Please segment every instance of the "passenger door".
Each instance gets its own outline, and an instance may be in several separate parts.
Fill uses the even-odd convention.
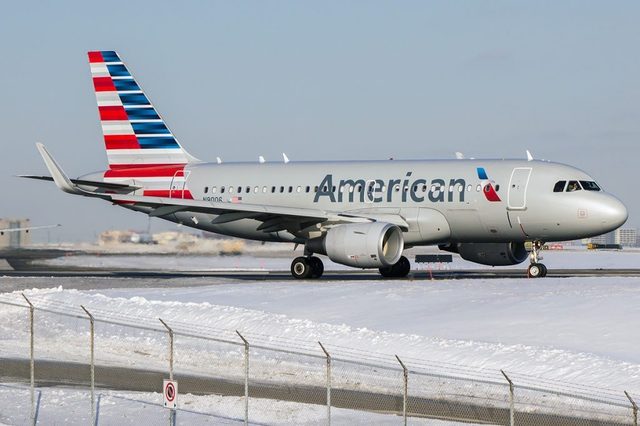
[[[507,203],[507,210],[526,210],[526,194],[532,168],[514,168],[511,175],[508,192]]]

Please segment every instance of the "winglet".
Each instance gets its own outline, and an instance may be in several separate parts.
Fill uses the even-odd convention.
[[[456,159],[460,160],[465,158],[464,154],[461,152],[455,152]]]
[[[290,162],[290,161],[286,154],[283,152],[282,154],[284,163],[286,164]]]
[[[527,161],[532,161],[534,159],[532,155],[529,150],[526,150],[527,157]]]
[[[63,191],[72,194],[83,194],[83,192],[76,188],[55,160],[49,153],[43,144],[39,143],[35,144],[42,157],[56,185]]]

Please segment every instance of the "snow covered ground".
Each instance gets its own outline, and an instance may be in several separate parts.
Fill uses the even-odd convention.
[[[98,418],[100,425],[139,425],[144,418],[144,424],[157,425],[167,422],[169,417],[169,410],[162,407],[162,395],[158,393],[99,391]],[[240,397],[226,397],[215,395],[202,396],[180,394],[179,399],[179,407],[176,418],[178,424],[199,425],[243,424],[244,399]],[[86,425],[91,424],[90,393],[86,390],[71,388],[49,387],[40,390],[40,404],[38,412],[38,424]],[[327,413],[325,406],[250,398],[251,424],[283,425],[288,424],[325,425]],[[30,413],[30,396],[28,387],[20,384],[0,384],[0,399],[3,403],[3,407],[12,407],[11,413],[0,409],[0,424],[28,424]],[[366,425],[374,424],[383,425],[398,425],[401,420],[398,415],[361,412],[333,407],[331,415],[333,424]],[[411,424],[442,426],[462,425],[462,423],[422,419],[412,419]]]
[[[507,371],[517,384],[538,384],[596,394],[607,387],[624,402],[623,389],[640,396],[640,287],[640,278],[610,277],[578,278],[455,280],[345,281],[323,282],[266,281],[256,282],[219,280],[208,286],[172,288],[148,288],[137,280],[131,280],[132,288],[104,290],[64,290],[65,279],[49,278],[52,289],[26,291],[27,295],[37,306],[82,315],[79,305],[84,305],[98,317],[109,317],[156,327],[158,317],[166,319],[178,329],[209,334],[237,342],[236,329],[251,341],[271,346],[295,347],[305,352],[320,354],[316,343],[319,339],[337,357],[372,360],[391,365],[396,353],[412,368],[457,374],[467,377],[501,379],[499,368]],[[137,334],[122,327],[122,338],[111,338],[99,345],[99,362],[160,368],[167,365],[165,354],[156,352],[167,343],[162,333]],[[45,358],[86,361],[87,327],[81,320],[57,326],[42,313],[40,318],[50,326],[39,328],[38,355]],[[545,261],[550,267],[640,267],[640,253],[548,252]],[[0,351],[6,356],[23,356],[26,352],[26,316],[23,308],[13,308],[2,305],[0,312]],[[177,364],[188,371],[209,371],[211,360],[193,346],[193,352],[177,353]],[[22,303],[19,293],[0,294],[0,300]],[[157,259],[144,257],[135,259],[138,265],[155,266]],[[270,259],[272,269],[288,260]],[[235,364],[227,373],[232,377],[242,365]],[[229,351],[237,361],[237,347]],[[239,263],[251,259],[228,258]]]

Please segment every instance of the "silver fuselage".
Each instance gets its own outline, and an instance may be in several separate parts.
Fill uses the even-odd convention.
[[[498,160],[387,160],[382,161],[266,163],[200,163],[188,165],[185,170],[186,183],[172,184],[172,190],[188,190],[195,200],[225,203],[296,207],[346,214],[366,214],[383,217],[401,216],[409,226],[404,232],[406,246],[462,242],[566,241],[599,235],[620,227],[627,220],[627,209],[617,198],[603,191],[553,192],[554,184],[561,180],[593,181],[594,179],[581,170],[562,164],[544,161]],[[219,224],[211,224],[216,216],[208,213],[178,213],[163,218],[192,227],[221,234],[256,240],[303,243],[321,232],[320,224],[292,231],[266,232],[258,229],[261,222],[250,218]],[[488,179],[492,184],[499,200],[490,201],[484,191]],[[487,179],[479,178],[479,167],[487,173]]]

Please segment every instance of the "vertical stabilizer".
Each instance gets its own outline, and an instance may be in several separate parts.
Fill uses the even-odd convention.
[[[109,165],[113,169],[151,165],[177,165],[197,161],[183,149],[115,51],[93,51],[88,54]]]
[[[183,149],[115,51],[91,51],[88,55],[109,166],[109,170],[104,173],[105,181],[123,182],[143,186],[143,195],[179,198],[192,198],[186,186],[185,165],[198,161]]]

